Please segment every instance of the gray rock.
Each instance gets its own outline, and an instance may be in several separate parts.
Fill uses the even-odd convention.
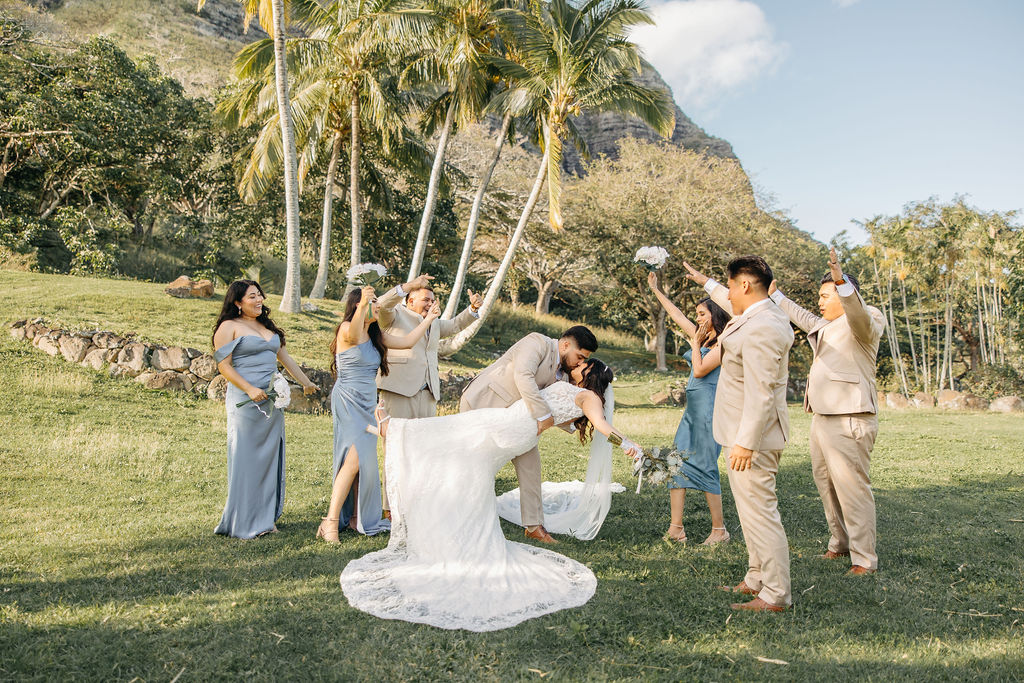
[[[191,387],[186,385],[185,380],[182,374],[174,371],[161,371],[148,378],[144,385],[150,389],[187,391]]]
[[[91,345],[91,338],[74,335],[66,335],[61,338],[60,345],[61,352],[67,361],[73,363],[80,363],[91,349],[96,348]]]
[[[921,408],[930,408],[936,406],[936,400],[934,395],[924,392],[916,392],[911,399],[911,403],[916,407]]]
[[[16,321],[11,324],[12,329],[13,328],[24,328],[28,323],[28,321],[23,319],[23,320]]]
[[[218,373],[217,365],[212,356],[208,355],[201,355],[190,362],[190,371],[198,377],[206,381],[212,380]]]
[[[223,375],[217,375],[209,384],[207,390],[207,396],[212,400],[224,400],[226,395],[228,382]]]
[[[116,364],[111,364],[109,368],[110,377],[115,378],[124,377],[129,378],[135,376],[127,371],[126,367]]]
[[[32,344],[40,350],[52,356],[56,356],[61,353],[59,343],[57,339],[48,335],[37,335]]]
[[[1018,412],[1024,412],[1024,400],[1017,396],[1004,396],[994,399],[989,405],[989,411],[1005,413]]]
[[[961,392],[947,389],[939,392],[936,397],[938,407],[946,409],[961,410],[966,407],[966,396]]]
[[[965,394],[964,399],[964,407],[969,410],[988,410],[989,406],[989,402],[987,399],[971,394]]]
[[[153,372],[144,372],[134,378],[136,381],[144,385],[151,379],[156,376],[157,373]]]
[[[93,336],[93,344],[99,348],[108,349],[118,348],[123,345],[124,339],[110,331],[101,331]]]
[[[885,404],[888,408],[899,409],[905,409],[909,407],[910,403],[906,397],[899,393],[891,392],[886,394]]]
[[[190,347],[185,349],[189,359],[194,359],[203,355],[203,353],[201,350]]]
[[[316,305],[310,302],[303,302],[300,307],[302,311],[307,312],[316,312],[320,310]]]
[[[667,391],[660,391],[650,396],[650,400],[653,405],[669,405],[671,402],[671,397]]]
[[[151,364],[153,368],[162,371],[181,371],[189,368],[190,362],[187,352],[183,347],[169,347],[154,350],[151,356]]]
[[[125,373],[131,376],[137,376],[149,367],[147,348],[144,344],[136,342],[132,342],[123,347],[118,354],[117,364],[124,369]]]
[[[192,389],[193,393],[200,394],[206,394],[209,386],[208,382],[199,381],[195,383]]]
[[[15,339],[20,340],[26,339],[26,329],[23,325],[18,327],[11,327],[10,332],[11,336]]]
[[[81,363],[83,366],[90,367],[98,371],[103,369],[107,364],[107,358],[108,350],[99,348],[96,348],[88,352]]]
[[[105,359],[108,363],[115,363],[118,358],[120,350],[119,348],[107,348],[105,351],[106,354]]]

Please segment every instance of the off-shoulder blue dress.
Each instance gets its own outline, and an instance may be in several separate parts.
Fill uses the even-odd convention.
[[[336,354],[337,379],[332,390],[331,407],[334,423],[334,441],[333,472],[336,477],[351,447],[355,446],[359,461],[358,496],[354,487],[342,507],[339,529],[347,526],[357,503],[356,528],[362,534],[373,535],[390,529],[390,521],[382,518],[382,498],[377,456],[377,436],[366,431],[367,426],[377,424],[373,412],[377,402],[376,376],[382,358],[370,340]]]
[[[712,425],[715,395],[720,371],[720,366],[703,377],[695,377],[692,370],[692,350],[687,350],[683,356],[691,365],[691,371],[686,387],[686,407],[674,439],[675,448],[689,457],[682,465],[682,476],[673,477],[668,483],[668,488],[685,488],[701,490],[713,494],[721,494],[721,488],[718,463],[721,447],[714,439]],[[710,348],[700,348],[702,358],[709,352]]]
[[[227,461],[228,495],[223,515],[214,533],[246,539],[271,531],[283,510],[285,487],[285,437],[283,412],[276,409],[271,413],[272,400],[263,401],[259,406],[251,402],[240,407],[235,406],[249,398],[242,390],[229,383],[225,399],[227,418]],[[231,364],[246,381],[257,387],[267,389],[277,368],[277,354],[280,348],[280,339],[276,334],[268,341],[257,335],[244,335],[215,350],[214,357],[218,364],[231,354]]]

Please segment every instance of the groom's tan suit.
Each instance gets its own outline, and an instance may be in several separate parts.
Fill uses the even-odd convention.
[[[822,500],[831,535],[828,550],[838,553],[850,552],[852,564],[877,569],[876,540],[876,513],[869,473],[871,452],[877,435],[876,361],[880,339],[885,327],[884,315],[876,308],[867,306],[853,285],[848,282],[836,288],[845,314],[831,321],[811,313],[777,291],[772,297],[795,324],[805,331],[814,356],[807,382],[804,404],[806,412],[813,413],[810,437],[810,450],[813,475]]]
[[[464,391],[460,404],[460,412],[483,408],[505,408],[521,398],[525,403],[531,415],[539,421],[550,416],[552,412],[539,391],[555,382],[559,363],[558,341],[537,333],[531,333],[514,344],[509,350],[477,376]],[[541,463],[538,447],[534,448],[512,460],[519,482],[523,527],[529,527],[543,524]]]
[[[727,453],[735,444],[753,451],[750,467],[744,471],[728,470],[728,476],[748,551],[748,571],[743,581],[764,601],[775,606],[791,605],[790,565],[788,543],[779,513],[776,492],[776,478],[781,453],[785,446],[789,431],[786,395],[788,380],[788,358],[794,335],[787,316],[769,299],[751,305],[742,315],[732,318],[719,337],[722,358],[713,414],[713,432],[716,441],[724,446]],[[709,280],[706,287],[715,302],[731,313],[732,309],[725,286]]]
[[[381,400],[389,414],[394,417],[412,419],[435,416],[437,403],[440,398],[440,389],[438,365],[438,347],[440,339],[455,335],[478,318],[468,307],[452,320],[434,319],[424,336],[410,349],[389,349],[387,353],[389,372],[385,377],[378,372],[377,381]],[[423,322],[423,317],[399,304],[404,295],[395,287],[379,297],[378,323],[382,330],[397,336],[403,336],[411,332]],[[383,499],[383,509],[390,510],[386,489],[386,483],[382,477]]]

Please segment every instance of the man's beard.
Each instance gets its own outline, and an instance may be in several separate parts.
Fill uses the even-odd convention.
[[[564,375],[569,376],[571,375],[572,370],[573,369],[567,366],[565,357],[560,357],[560,368]]]

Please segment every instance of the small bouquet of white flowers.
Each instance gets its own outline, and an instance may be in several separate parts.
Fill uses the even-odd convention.
[[[290,403],[291,389],[287,380],[283,374],[279,372],[273,376],[270,386],[266,389],[268,400],[273,400],[269,413],[264,411],[258,403],[254,403],[255,407],[268,419],[272,416],[274,409],[285,409]],[[239,408],[253,401],[252,399],[247,399],[235,405]]]
[[[665,265],[669,255],[667,251],[663,247],[657,246],[648,246],[639,248],[634,258],[634,262],[639,262],[652,271],[660,269]]]
[[[383,265],[375,263],[362,263],[348,269],[346,276],[349,283],[355,286],[363,287],[368,286],[374,286],[387,275],[387,270]]]
[[[655,486],[661,485],[671,477],[685,476],[682,472],[683,462],[689,458],[685,453],[673,448],[655,447],[651,449],[645,449],[643,454],[637,457],[634,462],[633,473],[638,477],[637,492],[638,494],[645,481],[648,485]]]

